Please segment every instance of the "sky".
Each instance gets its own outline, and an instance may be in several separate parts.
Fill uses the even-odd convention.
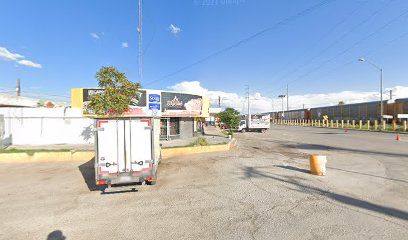
[[[213,105],[217,105],[219,95],[222,99],[222,107],[232,106],[241,111],[245,103],[246,87],[249,86],[250,98],[255,112],[281,110],[281,100],[276,97],[285,93],[288,85],[290,109],[335,104],[341,101],[348,103],[379,99],[379,71],[369,63],[373,63],[383,69],[385,99],[388,90],[393,89],[394,98],[408,97],[408,1],[404,0],[176,0],[143,0],[143,77],[138,75],[138,0],[86,0],[37,0],[2,0],[0,19],[0,93],[14,94],[16,79],[21,78],[23,96],[69,102],[70,88],[97,87],[95,73],[103,66],[115,66],[134,82],[140,82],[144,88],[200,93],[204,92],[211,97]],[[361,57],[369,61],[358,62]]]

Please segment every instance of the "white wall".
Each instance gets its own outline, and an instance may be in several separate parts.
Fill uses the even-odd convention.
[[[4,115],[5,129],[5,136],[6,144],[16,145],[27,144],[33,145],[54,144],[88,144],[93,143],[93,120],[91,119],[82,117],[82,109],[62,108],[0,108],[0,115]]]

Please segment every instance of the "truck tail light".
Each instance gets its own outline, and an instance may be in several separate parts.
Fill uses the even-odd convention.
[[[96,186],[106,185],[107,183],[107,181],[105,180],[97,180],[96,182]]]

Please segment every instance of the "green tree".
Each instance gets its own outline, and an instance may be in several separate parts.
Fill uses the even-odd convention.
[[[232,135],[232,128],[234,128],[238,126],[240,122],[240,116],[238,111],[233,108],[226,108],[226,109],[218,114],[218,116],[221,120],[224,123],[229,126],[229,130],[231,135]]]
[[[89,107],[95,114],[100,115],[121,115],[128,110],[129,110],[129,106],[132,100],[137,96],[140,85],[139,83],[132,83],[126,78],[125,74],[119,71],[115,67],[109,66],[107,67],[103,67],[97,72],[95,76],[98,82],[100,88],[104,89],[104,92],[100,94],[95,94],[91,96],[91,102],[89,103]]]

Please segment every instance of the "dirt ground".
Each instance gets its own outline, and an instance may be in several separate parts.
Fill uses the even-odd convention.
[[[152,186],[140,186],[137,192],[127,192],[111,194],[103,194],[94,187],[93,161],[83,162],[57,162],[3,163],[0,172],[1,191],[0,196],[0,210],[2,218],[0,225],[0,239],[59,239],[63,236],[67,239],[288,239],[406,239],[408,234],[408,144],[405,140],[396,142],[391,134],[352,132],[344,133],[340,130],[275,126],[266,133],[237,133],[238,147],[228,152],[193,155],[163,160],[160,166],[158,185]],[[319,177],[308,174],[308,156],[311,152],[327,155],[329,160],[327,176]]]

